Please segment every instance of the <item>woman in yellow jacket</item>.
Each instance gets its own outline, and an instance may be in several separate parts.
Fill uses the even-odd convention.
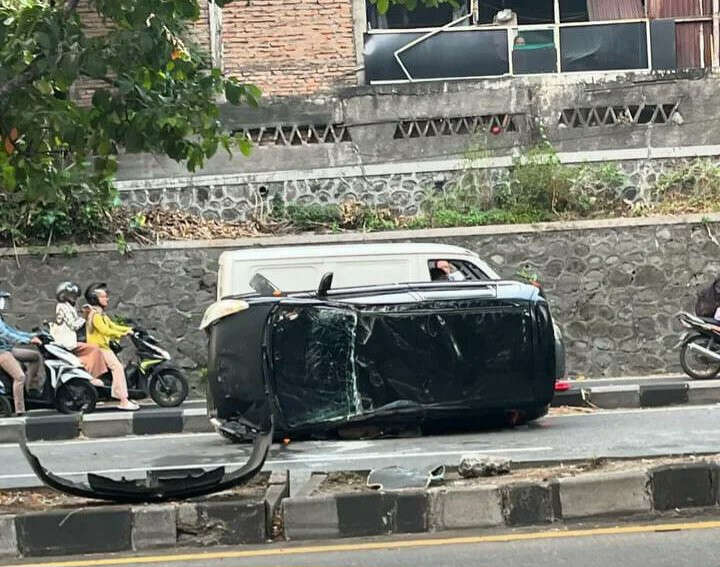
[[[109,340],[118,339],[132,332],[132,328],[115,323],[104,312],[108,305],[108,294],[107,285],[103,283],[97,283],[90,286],[86,289],[85,296],[91,307],[87,315],[86,336],[87,343],[98,346],[112,375],[111,396],[120,400],[119,409],[133,411],[139,409],[138,405],[129,400],[126,378],[122,364],[110,348]]]

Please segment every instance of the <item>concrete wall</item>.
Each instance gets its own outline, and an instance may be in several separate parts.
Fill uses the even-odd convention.
[[[563,162],[621,162],[629,177],[621,195],[646,200],[654,179],[673,161],[701,156],[720,156],[720,110],[715,103],[720,77],[715,75],[695,80],[678,73],[648,76],[621,75],[593,83],[569,77],[534,77],[456,83],[360,87],[321,97],[270,99],[259,109],[223,108],[223,120],[231,130],[248,132],[257,142],[250,158],[219,153],[196,175],[188,175],[181,165],[159,156],[122,156],[117,183],[124,201],[135,208],[157,205],[187,209],[210,217],[234,220],[247,217],[254,208],[276,195],[287,201],[336,202],[352,198],[378,205],[392,203],[404,214],[414,213],[426,190],[449,188],[470,170],[487,171],[494,181],[512,164],[512,158],[544,137],[553,144]]]
[[[674,314],[693,305],[696,287],[720,272],[719,248],[713,237],[720,234],[720,214],[707,217],[667,217],[656,219],[623,219],[534,225],[432,230],[410,232],[262,238],[228,242],[171,243],[164,246],[136,250],[129,256],[121,256],[110,246],[82,249],[77,256],[68,257],[58,253],[30,255],[21,250],[17,257],[8,249],[0,254],[0,287],[13,293],[13,306],[8,318],[26,329],[53,315],[53,291],[59,280],[78,279],[83,286],[92,281],[107,281],[111,287],[111,304],[116,312],[159,328],[158,335],[183,366],[192,369],[206,365],[205,336],[196,330],[205,308],[214,300],[218,256],[226,248],[348,241],[431,241],[466,246],[498,265],[506,275],[512,276],[518,268],[528,265],[538,270],[552,305],[554,315],[566,333],[569,371],[573,374],[607,375],[660,373],[679,370],[678,353],[673,347],[680,333]]]

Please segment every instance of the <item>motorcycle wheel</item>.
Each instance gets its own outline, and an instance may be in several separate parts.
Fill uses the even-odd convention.
[[[720,371],[720,361],[716,361],[708,357],[689,348],[689,344],[695,344],[720,354],[720,343],[716,342],[713,338],[705,335],[693,335],[685,340],[682,345],[680,355],[680,362],[683,369],[690,377],[701,380],[714,378]]]
[[[58,388],[55,398],[55,404],[58,411],[65,414],[76,413],[91,413],[95,408],[97,401],[97,392],[93,386],[87,380],[76,378],[65,383]]]
[[[161,371],[156,375],[151,378],[149,385],[149,392],[152,399],[159,407],[178,407],[187,397],[189,388],[187,380],[179,370],[170,368]]]
[[[13,414],[13,407],[9,399],[3,396],[0,396],[0,417],[11,417]]]

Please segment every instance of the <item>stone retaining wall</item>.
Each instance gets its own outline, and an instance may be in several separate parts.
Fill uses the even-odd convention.
[[[364,234],[314,235],[207,242],[175,243],[133,251],[130,256],[122,256],[110,245],[94,248],[81,248],[75,256],[66,256],[60,249],[31,254],[19,249],[17,257],[11,250],[0,251],[0,287],[13,293],[13,303],[8,319],[27,329],[53,315],[53,292],[59,280],[78,279],[83,286],[94,280],[110,283],[113,311],[158,328],[157,334],[185,368],[199,370],[206,364],[205,337],[197,328],[205,308],[214,300],[218,259],[222,250],[257,245],[371,241],[429,241],[466,246],[497,265],[508,278],[525,265],[538,272],[553,306],[553,315],[565,331],[569,373],[597,376],[662,373],[679,370],[678,353],[674,348],[681,330],[674,316],[678,311],[692,307],[697,287],[720,272],[719,248],[714,235],[720,235],[720,215],[694,216],[468,228]]]

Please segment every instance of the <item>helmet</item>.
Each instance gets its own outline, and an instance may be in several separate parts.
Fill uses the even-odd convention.
[[[107,290],[107,284],[103,282],[94,282],[87,287],[84,294],[87,301],[90,305],[95,306],[99,306],[99,301],[97,295],[97,291],[102,290]]]
[[[82,292],[76,283],[69,281],[64,282],[60,283],[56,289],[56,298],[58,302],[67,302],[74,304]]]

